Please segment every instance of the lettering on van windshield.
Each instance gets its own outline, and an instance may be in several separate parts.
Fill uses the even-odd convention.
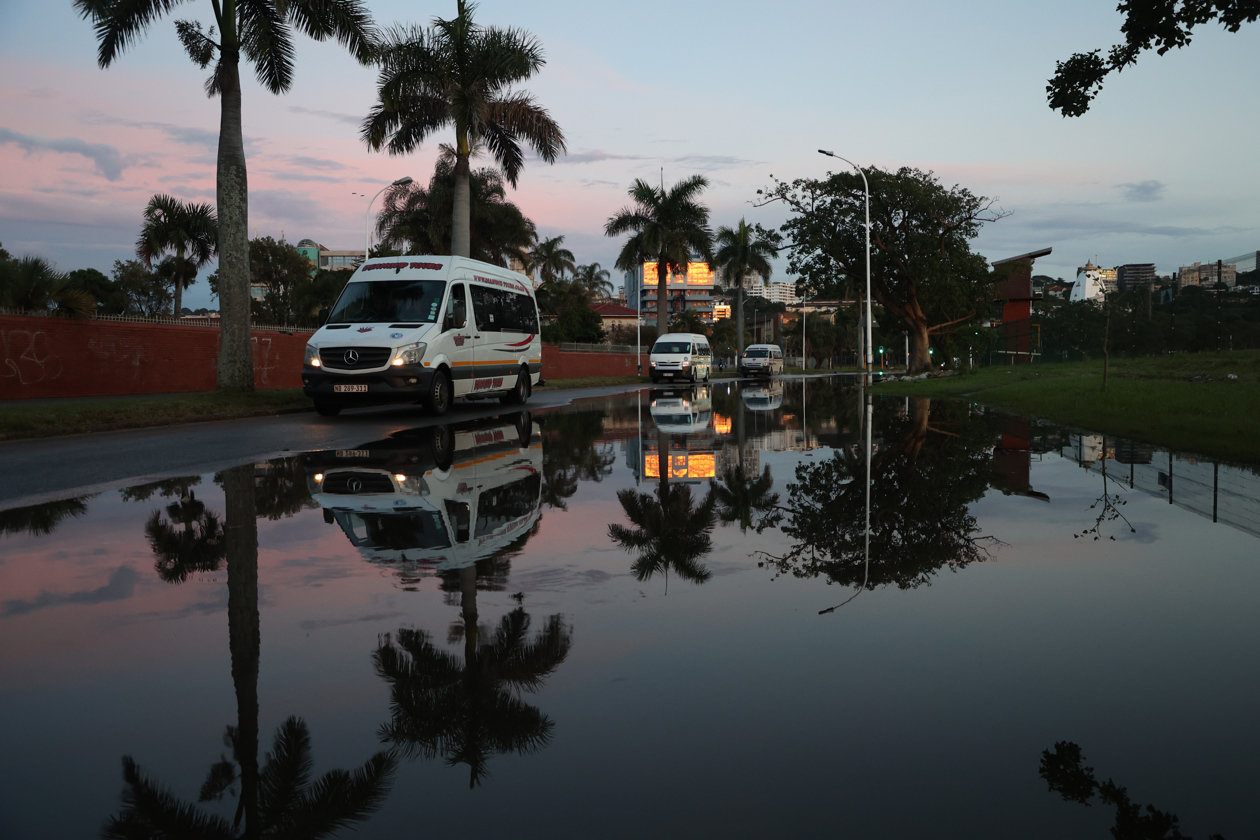
[[[366,271],[390,269],[393,270],[405,268],[429,270],[438,270],[442,269],[442,265],[437,263],[421,262],[392,262],[388,263],[381,263],[364,266],[361,271]]]
[[[490,278],[478,275],[474,275],[474,280],[479,282],[523,292],[527,291],[523,285],[519,283],[515,283],[494,278]]]

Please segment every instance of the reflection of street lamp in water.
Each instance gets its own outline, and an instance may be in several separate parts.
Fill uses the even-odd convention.
[[[869,395],[865,400],[865,524],[864,547],[864,577],[862,583],[856,592],[842,603],[827,609],[820,610],[819,615],[830,613],[849,603],[864,591],[867,585],[869,578],[870,546],[869,548],[870,526],[871,451],[871,432],[873,407]]]

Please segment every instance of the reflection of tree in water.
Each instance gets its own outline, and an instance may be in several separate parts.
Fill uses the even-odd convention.
[[[543,425],[543,503],[555,509],[567,509],[566,500],[576,492],[579,481],[599,481],[611,473],[616,456],[611,447],[596,445],[604,430],[604,413],[599,411],[580,411],[551,414],[539,420]]]
[[[774,527],[781,520],[782,514],[777,508],[780,494],[773,492],[773,479],[770,467],[766,465],[760,475],[755,472],[746,472],[742,463],[732,467],[723,468],[721,483],[710,480],[710,496],[715,499],[718,518],[724,525],[737,525],[744,534],[752,527],[759,533],[770,527]]]
[[[180,497],[187,495],[189,488],[200,484],[201,476],[184,476],[131,486],[120,490],[120,495],[123,501],[129,502],[136,501],[146,501],[156,494],[163,498]]]
[[[1092,535],[1093,540],[1099,540],[1105,524],[1121,520],[1131,533],[1136,533],[1136,529],[1118,508],[1128,505],[1122,494],[1110,492],[1109,479],[1107,469],[1107,437],[1102,436],[1101,461],[1102,493],[1089,508],[1098,512],[1093,526],[1084,530],[1079,534],[1073,534],[1074,538]],[[1109,540],[1114,541],[1114,535],[1109,535]]]
[[[1115,808],[1115,817],[1111,833],[1116,840],[1193,840],[1181,832],[1177,814],[1162,811],[1149,804],[1144,807],[1130,799],[1127,789],[1116,784],[1110,779],[1100,784],[1095,777],[1093,768],[1084,766],[1084,758],[1081,748],[1073,742],[1056,742],[1053,749],[1042,751],[1039,774],[1048,784],[1051,792],[1058,792],[1065,801],[1088,805],[1096,795],[1101,803]],[[1208,840],[1223,840],[1219,834],[1213,834]]]
[[[530,637],[531,617],[520,607],[509,612],[494,629],[477,627],[475,585],[465,592],[463,633],[464,654],[463,660],[435,646],[427,632],[403,628],[392,638],[386,634],[373,657],[378,673],[391,684],[391,720],[381,728],[381,740],[396,746],[409,755],[430,758],[443,757],[448,765],[467,764],[472,788],[488,775],[488,760],[496,754],[530,754],[548,745],[554,724],[542,711],[520,699],[521,692],[537,692],[546,678],[567,658],[573,632],[559,614],[549,617],[538,633]],[[464,577],[474,577],[470,568]]]
[[[967,506],[981,497],[989,484],[991,439],[981,425],[966,423],[960,406],[949,403],[932,407],[928,399],[915,399],[910,417],[901,417],[891,401],[877,402],[875,428],[896,442],[877,451],[871,462],[871,515],[869,588],[890,584],[906,589],[929,583],[938,568],[955,570],[987,557],[991,538],[977,536],[978,527]],[[865,496],[863,487],[864,459],[837,455],[820,463],[805,463],[797,467],[796,482],[788,485],[787,520],[782,531],[796,542],[784,556],[766,556],[764,563],[779,572],[801,577],[827,576],[829,582],[860,586],[864,576]]]
[[[186,495],[165,507],[170,521],[163,519],[160,511],[154,510],[145,525],[145,533],[155,558],[155,569],[160,577],[168,583],[183,583],[192,573],[217,571],[225,555],[225,548],[223,527],[217,514],[209,510],[190,489]]]
[[[219,473],[215,480],[224,490],[226,515],[221,540],[227,568],[229,644],[232,676],[237,705],[237,725],[228,727],[226,739],[233,755],[212,766],[200,800],[217,799],[230,790],[239,797],[233,823],[184,803],[145,775],[131,756],[123,757],[123,810],[103,828],[103,836],[115,838],[164,837],[323,837],[367,816],[384,800],[396,761],[387,753],[377,753],[355,774],[333,770],[308,787],[311,760],[308,734],[303,722],[292,717],[281,728],[265,765],[259,769],[259,722],[258,679],[260,655],[257,518],[259,509],[255,465],[249,464]]]
[[[608,531],[611,540],[628,552],[638,553],[631,569],[640,581],[646,581],[657,573],[666,574],[666,587],[670,569],[683,580],[698,583],[709,581],[712,572],[700,561],[712,548],[711,532],[715,525],[717,499],[710,492],[697,504],[688,485],[677,486],[670,483],[668,436],[658,432],[658,465],[659,485],[654,496],[629,488],[619,491],[617,497],[632,527],[610,523]]]
[[[87,511],[87,502],[97,494],[90,494],[82,496],[59,500],[42,504],[0,511],[0,534],[15,535],[24,533],[34,536],[46,536],[50,534],[67,519],[83,516]]]
[[[295,515],[303,509],[319,507],[311,498],[300,456],[291,456],[272,459],[253,465],[253,482],[256,499],[257,516],[274,521]]]

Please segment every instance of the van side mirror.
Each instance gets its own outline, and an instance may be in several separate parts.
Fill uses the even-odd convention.
[[[320,308],[318,315],[318,325],[321,327],[326,324],[330,314],[329,308],[326,305]]]

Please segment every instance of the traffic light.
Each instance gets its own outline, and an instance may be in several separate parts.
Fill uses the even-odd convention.
[[[882,345],[879,349],[879,352],[881,355],[885,353],[885,350],[883,346]]]
[[[934,355],[934,348],[929,348],[929,355]]]

